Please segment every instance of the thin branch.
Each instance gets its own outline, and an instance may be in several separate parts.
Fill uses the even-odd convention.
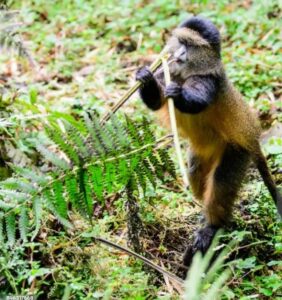
[[[168,276],[171,280],[175,281],[181,285],[185,284],[184,283],[184,281],[180,278],[172,273],[166,270],[158,265],[154,263],[150,260],[141,255],[138,254],[131,250],[116,244],[105,239],[104,238],[96,237],[95,240],[105,244],[111,247],[115,248],[135,257],[141,260],[147,265],[151,267],[164,275]]]
[[[187,188],[189,184],[186,169],[182,155],[181,150],[178,133],[177,128],[175,113],[174,103],[172,99],[170,98],[168,99],[169,117],[170,115],[171,128],[173,135],[174,139],[174,143],[178,160],[179,164],[180,170],[182,174],[185,189],[186,188]],[[170,83],[170,76],[169,69],[167,61],[164,56],[163,58],[162,56],[162,61],[163,67],[166,86]]]

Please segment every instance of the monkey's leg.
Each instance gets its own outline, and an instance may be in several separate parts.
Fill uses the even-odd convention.
[[[191,152],[189,152],[188,160],[188,164],[189,168],[188,173],[189,183],[193,193],[196,199],[201,200],[203,199],[204,188],[205,184],[205,177],[203,168],[203,164],[201,158],[196,155],[192,150]]]
[[[227,145],[220,162],[216,168],[210,173],[206,183],[206,189],[204,195],[204,199],[206,226],[197,232],[193,246],[188,248],[184,256],[184,265],[190,265],[193,255],[198,251],[205,253],[208,249],[218,229],[229,221],[231,216],[233,204],[242,182],[250,160],[250,154],[242,148],[231,145]]]

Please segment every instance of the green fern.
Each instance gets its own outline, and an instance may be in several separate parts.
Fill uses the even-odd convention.
[[[126,120],[121,120],[114,116],[103,127],[99,123],[99,117],[94,113],[88,113],[83,115],[83,120],[76,121],[71,123],[64,119],[58,123],[51,122],[46,128],[46,133],[49,140],[48,144],[37,143],[37,149],[48,163],[48,172],[44,174],[34,170],[14,167],[14,177],[0,183],[0,220],[3,238],[7,240],[10,246],[14,244],[18,231],[21,241],[27,241],[30,236],[35,237],[40,229],[44,209],[53,214],[65,227],[72,227],[68,217],[70,209],[79,213],[92,222],[93,216],[93,203],[104,204],[104,199],[106,195],[123,191],[130,193],[141,190],[145,195],[148,185],[156,186],[158,180],[164,180],[166,172],[175,178],[175,172],[173,164],[165,149],[160,149],[158,142],[149,128],[148,122],[144,119],[140,122],[135,122],[126,116]]]

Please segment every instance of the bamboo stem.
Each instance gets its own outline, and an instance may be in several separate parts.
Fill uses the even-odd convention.
[[[171,125],[171,129],[173,134],[174,139],[174,143],[178,160],[181,173],[183,178],[184,186],[186,188],[187,188],[189,184],[186,169],[182,155],[181,150],[178,133],[177,129],[177,125],[176,121],[174,103],[173,101],[170,97],[168,100],[168,106]],[[162,56],[162,61],[165,80],[166,86],[171,82],[170,76],[169,69],[167,61],[164,56],[163,58]]]
[[[137,81],[123,96],[112,108],[111,111],[107,112],[102,118],[100,124],[102,125],[109,120],[111,115],[115,113],[134,93],[141,87],[141,82],[139,81]],[[162,57],[164,57],[167,53],[167,48],[165,47],[162,51],[158,57],[152,64],[149,69],[153,72],[155,72],[159,67],[162,63]]]

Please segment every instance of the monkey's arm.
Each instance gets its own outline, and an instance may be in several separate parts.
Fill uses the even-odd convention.
[[[165,90],[165,95],[168,99],[169,97],[173,98],[176,108],[183,112],[193,114],[199,113],[209,106],[215,97],[219,86],[219,81],[216,77],[209,75],[204,76],[195,76],[189,77],[185,83],[181,86],[173,81]]]
[[[145,104],[147,105],[147,107],[153,110],[157,110],[161,108],[163,101],[163,93],[162,88],[160,84],[149,69],[150,68],[144,67],[140,69],[139,69],[136,74],[136,80],[141,81],[142,85],[139,90],[140,96]]]

